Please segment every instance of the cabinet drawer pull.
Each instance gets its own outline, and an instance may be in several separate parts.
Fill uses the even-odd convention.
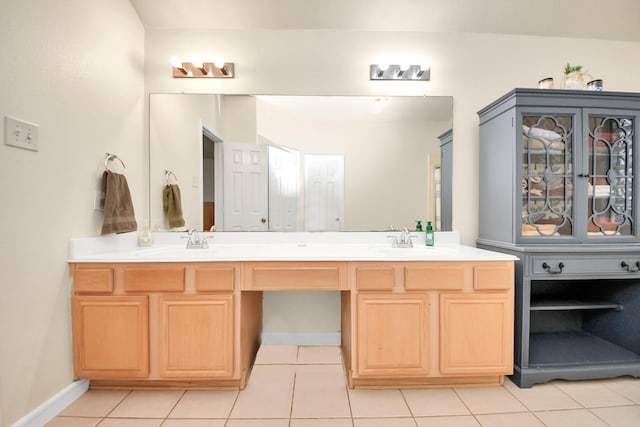
[[[626,261],[622,261],[620,265],[622,267],[620,268],[626,269],[627,272],[631,272],[632,273],[640,271],[640,261],[635,261],[637,262],[633,265],[637,268],[633,269]]]
[[[554,271],[551,270],[551,266],[545,262],[542,264],[542,268],[551,274],[558,274],[562,273],[563,269],[565,266],[562,262],[558,263],[558,270],[554,270]]]

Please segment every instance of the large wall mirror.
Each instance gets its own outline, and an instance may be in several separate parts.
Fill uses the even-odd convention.
[[[227,231],[366,231],[413,228],[416,220],[441,222],[439,179],[452,171],[441,171],[441,135],[452,127],[452,97],[292,96],[272,96],[193,94],[151,94],[150,99],[150,134],[149,221],[153,229],[191,229]],[[184,226],[176,222],[176,187],[179,191]]]

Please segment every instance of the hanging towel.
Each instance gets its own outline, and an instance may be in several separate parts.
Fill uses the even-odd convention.
[[[181,195],[179,187],[177,184],[167,184],[163,190],[163,209],[165,214],[168,218],[170,228],[181,227],[185,225],[181,203]]]
[[[105,195],[104,210],[104,218],[102,230],[102,234],[130,232],[137,230],[137,224],[135,218],[134,210],[127,181],[124,175],[107,170],[104,172],[102,182],[102,189]]]

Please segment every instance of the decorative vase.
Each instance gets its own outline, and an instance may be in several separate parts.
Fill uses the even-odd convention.
[[[565,79],[564,84],[565,89],[584,89],[584,73],[579,71],[575,71],[565,75]]]

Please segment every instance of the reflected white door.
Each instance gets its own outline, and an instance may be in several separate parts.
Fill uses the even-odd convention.
[[[223,186],[224,231],[266,231],[268,227],[268,153],[266,145],[247,143],[231,143],[223,142],[224,171]]]
[[[271,231],[298,231],[298,226],[299,168],[299,153],[296,151],[288,150],[273,146],[269,146],[268,156],[269,168],[269,225],[268,229]]]
[[[344,226],[344,155],[305,155],[305,231],[342,231]]]

